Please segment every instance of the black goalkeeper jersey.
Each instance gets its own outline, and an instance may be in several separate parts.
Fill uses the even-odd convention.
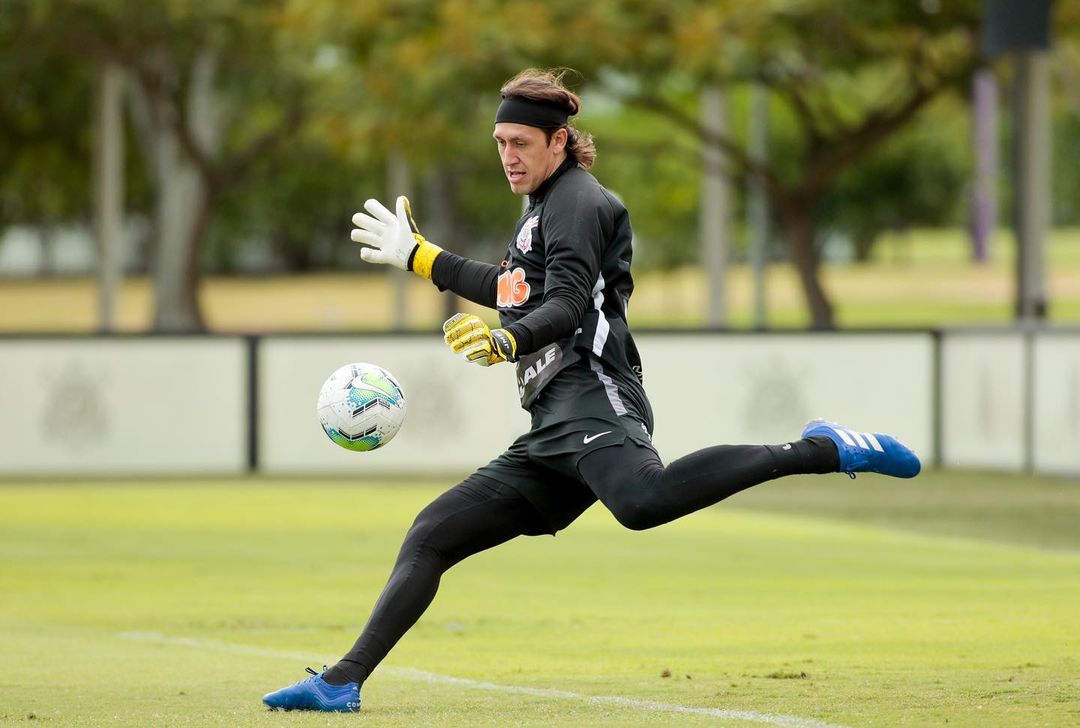
[[[628,212],[619,200],[570,157],[529,197],[529,206],[518,222],[500,267],[482,263],[443,251],[435,260],[431,279],[442,290],[449,289],[473,301],[499,310],[501,325],[513,335],[518,345],[517,379],[522,405],[527,409],[545,385],[564,368],[583,362],[598,370],[598,374],[637,384],[643,379],[640,358],[626,321],[627,304],[634,288],[631,273],[632,235]]]

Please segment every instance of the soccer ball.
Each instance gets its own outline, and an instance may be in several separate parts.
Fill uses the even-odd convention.
[[[366,363],[352,363],[337,369],[324,383],[318,396],[317,411],[322,428],[331,440],[343,448],[354,451],[369,451],[383,446],[393,438],[400,428],[406,413],[406,403],[404,393],[395,378],[382,367]]]

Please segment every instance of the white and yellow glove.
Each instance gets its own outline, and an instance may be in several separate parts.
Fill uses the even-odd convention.
[[[516,340],[507,330],[501,328],[492,330],[477,315],[457,313],[443,324],[444,340],[455,353],[460,353],[466,361],[485,367],[505,361],[516,361]]]
[[[351,234],[351,240],[370,246],[362,249],[361,256],[364,261],[377,264],[390,264],[403,270],[410,270],[425,278],[431,279],[432,264],[442,249],[428,241],[420,234],[412,216],[410,203],[405,196],[398,196],[396,203],[396,214],[392,213],[376,199],[368,199],[363,205],[370,215],[358,211],[351,220],[356,227]]]

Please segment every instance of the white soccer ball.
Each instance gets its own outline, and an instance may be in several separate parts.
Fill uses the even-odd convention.
[[[352,363],[338,369],[324,382],[318,397],[317,412],[322,427],[331,440],[343,448],[354,451],[368,451],[381,447],[390,441],[400,429],[406,413],[406,400],[402,389],[396,379],[386,370],[373,364]]]

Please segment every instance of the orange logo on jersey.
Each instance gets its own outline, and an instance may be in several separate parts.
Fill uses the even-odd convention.
[[[498,278],[497,293],[497,307],[506,308],[523,305],[528,299],[530,292],[530,286],[525,279],[525,270],[520,267],[503,272]]]

